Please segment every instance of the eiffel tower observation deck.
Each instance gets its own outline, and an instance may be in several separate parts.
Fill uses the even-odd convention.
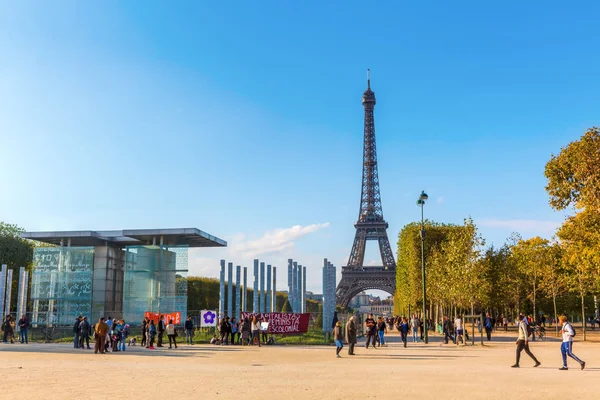
[[[368,71],[367,88],[362,97],[362,101],[364,109],[364,140],[361,196],[358,219],[354,225],[356,230],[355,237],[347,265],[342,268],[342,278],[338,286],[336,295],[338,304],[346,307],[354,296],[364,290],[376,289],[385,291],[391,294],[395,293],[395,270],[396,264],[387,234],[388,225],[383,216],[378,174],[374,114],[374,108],[376,103],[375,94],[371,89],[370,82],[370,71]],[[364,267],[364,260],[367,240],[376,240],[378,243],[382,262],[382,266]]]

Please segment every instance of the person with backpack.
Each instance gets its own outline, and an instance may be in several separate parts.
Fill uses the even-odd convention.
[[[517,347],[516,352],[516,363],[511,368],[519,368],[520,356],[522,351],[525,350],[526,354],[530,356],[534,360],[535,364],[534,367],[538,367],[541,363],[537,359],[531,352],[528,343],[528,339],[527,324],[523,321],[527,318],[521,314],[519,317],[520,320],[518,324],[518,338],[516,342]]]
[[[491,341],[491,335],[493,327],[493,323],[489,313],[486,313],[486,315],[484,321],[484,327],[488,341]]]
[[[559,317],[559,322],[563,325],[560,332],[562,335],[561,354],[562,352],[563,366],[558,370],[568,370],[567,361],[567,356],[571,357],[580,364],[582,371],[585,367],[585,362],[580,359],[575,355],[572,352],[573,339],[576,335],[576,331],[568,321],[566,316],[563,315]]]

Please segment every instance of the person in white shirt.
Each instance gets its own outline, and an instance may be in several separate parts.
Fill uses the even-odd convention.
[[[456,335],[455,342],[458,346],[459,342],[459,338],[463,345],[465,344],[463,337],[464,331],[462,323],[462,318],[461,320],[460,316],[455,319],[454,323],[455,327],[455,331]]]
[[[581,360],[575,355],[572,353],[573,337],[575,336],[575,332],[571,324],[567,322],[567,317],[563,315],[559,317],[559,321],[562,325],[561,332],[563,340],[561,346],[561,350],[563,362],[563,366],[558,370],[568,370],[567,361],[567,356],[571,357],[580,364],[582,371],[585,367],[585,362]]]
[[[526,317],[521,315],[517,318],[520,320],[517,324],[518,332],[518,338],[516,342],[517,346],[516,353],[516,363],[511,368],[519,368],[520,356],[521,352],[525,349],[526,354],[530,356],[535,362],[534,367],[538,367],[541,363],[537,359],[531,352],[528,345],[528,339],[527,324],[525,323]]]
[[[416,343],[418,342],[420,321],[416,314],[414,314],[412,319],[411,320],[411,327],[413,338],[413,342]]]

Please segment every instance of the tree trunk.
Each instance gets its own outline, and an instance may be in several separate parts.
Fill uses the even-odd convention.
[[[534,276],[533,289],[533,312],[534,324],[537,320],[536,307],[536,285],[535,278]]]
[[[581,296],[581,302],[582,320],[582,324],[583,340],[586,341],[586,324],[585,313],[584,296],[582,291]]]
[[[553,298],[554,316],[554,321],[556,336],[558,336],[558,322],[556,302],[556,295],[554,291],[553,292]]]

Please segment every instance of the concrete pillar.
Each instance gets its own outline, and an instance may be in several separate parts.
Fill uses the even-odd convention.
[[[329,296],[329,286],[328,282],[329,278],[328,263],[327,258],[324,258],[323,262],[322,275],[322,292],[323,296],[322,307],[322,331],[327,332],[326,328],[328,323],[326,310],[330,301]]]
[[[298,311],[297,308],[297,292],[298,282],[297,277],[298,279],[297,268],[297,262],[295,261],[291,264],[293,265],[292,272],[292,289],[293,295],[292,297],[293,301],[291,302],[292,310],[294,313]]]
[[[5,311],[5,315],[10,315],[11,307],[12,287],[13,275],[13,271],[14,270],[11,269],[7,270],[6,290]]]
[[[259,310],[258,283],[259,265],[259,261],[258,259],[254,259],[254,272],[253,293],[253,312],[256,313],[260,312]]]
[[[281,310],[277,310],[277,301],[276,280],[276,268],[277,267],[273,266],[272,273],[272,291],[271,304],[271,308],[272,312],[278,312]]]
[[[225,312],[225,260],[221,260],[220,263],[221,263],[220,276],[220,283],[219,304],[219,318],[223,316]]]
[[[293,268],[292,263],[293,265],[293,261],[292,259],[288,259],[288,301],[290,305],[292,305],[293,299]]]
[[[248,310],[247,299],[247,267],[243,267],[243,286],[242,305],[242,311],[246,312]]]
[[[302,265],[298,265],[297,273],[297,277],[296,298],[296,307],[295,312],[296,312],[300,313],[302,308],[302,272],[303,268]]]
[[[265,304],[265,263],[261,261],[260,266],[260,313],[264,313],[266,309]]]
[[[302,303],[301,312],[305,313],[306,311],[306,266],[303,267],[302,280],[302,295],[301,300],[302,298]]]
[[[269,313],[272,312],[271,301],[272,297],[271,288],[271,278],[272,280],[271,274],[272,266],[267,264],[266,290],[266,307],[265,312]]]
[[[235,288],[235,309],[234,314],[237,322],[238,319],[239,321],[240,315],[240,280],[241,268],[238,264],[236,267]]]
[[[231,263],[228,263],[228,284],[227,305],[227,316],[231,318],[233,315],[233,263],[229,262]]]
[[[0,321],[3,321],[4,316],[5,304],[6,281],[7,269],[7,265],[3,264],[0,271]]]

